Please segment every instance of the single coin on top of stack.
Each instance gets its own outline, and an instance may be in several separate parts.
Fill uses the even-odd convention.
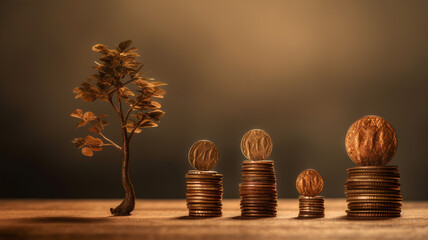
[[[218,160],[218,150],[213,142],[206,140],[201,140],[193,144],[189,152],[189,161],[192,166],[199,170],[189,170],[186,176],[186,196],[187,206],[189,210],[189,216],[196,217],[217,217],[222,216],[222,200],[223,192],[222,179],[223,175],[219,174],[215,171],[208,171],[215,166]]]
[[[347,198],[348,206],[347,215],[349,219],[381,219],[397,217],[401,216],[402,199],[400,185],[400,174],[397,166],[385,166],[392,158],[396,152],[397,144],[397,140],[395,131],[389,123],[381,117],[375,116],[365,116],[353,123],[347,133],[345,141],[347,152],[352,161],[360,166],[347,169],[348,177],[345,186],[345,193]]]
[[[296,187],[298,191],[301,195],[299,197],[299,218],[324,218],[324,196],[318,196],[321,192],[324,186],[323,180],[320,174],[315,170],[311,169],[307,169],[300,173],[296,180]]]
[[[274,166],[274,162],[270,160],[265,160],[270,154],[272,150],[272,141],[269,135],[264,130],[255,129],[246,133],[242,139],[241,144],[241,149],[243,153],[249,160],[245,160],[242,164],[242,182],[239,186],[241,201],[241,216],[246,217],[275,217],[277,212],[276,210],[277,204],[277,195],[276,180]]]

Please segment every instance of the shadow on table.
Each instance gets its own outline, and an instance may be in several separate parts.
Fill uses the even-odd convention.
[[[185,215],[187,216],[182,216],[171,218],[173,220],[193,220],[210,219],[219,219],[217,218],[236,220],[249,220],[266,219],[272,219],[275,217],[244,217],[240,216],[230,217],[226,217],[226,218],[222,216],[214,217],[197,217],[189,216]]]
[[[221,216],[219,217],[197,217],[189,216],[185,215],[187,216],[182,216],[170,218],[173,220],[195,220],[208,219],[212,219],[221,218]]]
[[[365,217],[355,218],[351,218],[345,215],[343,216],[337,217],[329,219],[329,220],[334,221],[347,221],[362,222],[373,221],[377,222],[386,221],[394,219],[400,219],[396,217]]]
[[[236,217],[231,217],[228,219],[235,220],[253,220],[268,219],[273,219],[276,217],[252,217],[238,216],[234,216]]]
[[[52,217],[36,217],[22,218],[16,219],[16,221],[24,223],[93,223],[109,221],[107,217],[80,217],[60,216],[54,216]]]
[[[335,217],[329,218],[330,217],[317,218],[311,218],[299,217],[295,217],[289,218],[295,220],[309,221],[313,220],[314,221],[344,221],[349,220],[346,215],[342,216]]]

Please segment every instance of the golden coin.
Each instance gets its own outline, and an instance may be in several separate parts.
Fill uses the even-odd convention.
[[[216,145],[212,142],[208,140],[200,140],[193,144],[189,151],[188,156],[189,161],[192,166],[197,169],[202,171],[206,171],[210,170],[217,164],[218,158],[218,151]]]
[[[311,169],[306,169],[308,170],[305,170],[299,174],[296,180],[296,187],[298,191],[301,195],[310,197],[314,197],[320,194],[323,188],[324,184],[323,179],[319,173],[315,170]]]
[[[355,164],[362,166],[384,166],[390,161],[396,152],[397,144],[396,132],[390,124],[384,119],[378,116],[369,115],[371,116],[365,116],[353,123],[346,134],[345,143],[348,155]]]
[[[243,137],[241,141],[241,150],[245,157],[250,160],[263,160],[267,159],[270,155],[272,151],[273,145],[271,137],[264,131],[260,129],[254,129],[247,132]]]

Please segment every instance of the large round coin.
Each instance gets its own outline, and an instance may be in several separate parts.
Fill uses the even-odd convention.
[[[254,129],[247,132],[243,137],[241,141],[241,150],[245,157],[250,160],[263,160],[267,159],[270,155],[272,151],[273,145],[271,137],[264,131],[260,129]]]
[[[323,188],[324,184],[323,179],[319,173],[315,170],[311,169],[307,169],[300,173],[296,180],[296,187],[298,191],[301,195],[310,197],[314,197],[320,194]]]
[[[192,166],[197,169],[202,171],[206,171],[210,170],[217,164],[218,158],[218,151],[216,145],[212,142],[208,140],[200,140],[193,144],[189,151],[188,156],[189,161]]]
[[[396,152],[397,144],[396,132],[390,124],[384,119],[378,116],[369,115],[371,116],[365,116],[353,123],[346,134],[345,143],[348,155],[355,164],[362,166],[384,166],[390,161]]]

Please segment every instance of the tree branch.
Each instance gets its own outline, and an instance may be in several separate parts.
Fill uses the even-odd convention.
[[[100,132],[98,134],[103,137],[106,141],[110,142],[112,146],[113,146],[121,151],[122,151],[122,147],[121,147],[115,143],[111,140],[109,139],[104,135]],[[106,145],[105,143],[104,145]]]
[[[126,125],[126,121],[124,121],[123,113],[122,110],[122,106],[121,99],[119,95],[119,89],[117,89],[116,92],[118,104],[118,112],[121,124],[121,128],[123,137],[124,145],[129,139],[127,134]]]
[[[123,82],[123,86],[127,85],[129,83],[134,81],[138,79],[139,78],[131,78],[131,79],[124,83]]]
[[[144,98],[142,96],[144,95],[139,95],[138,98],[138,100],[134,103],[132,107],[130,107],[130,108],[127,112],[124,120],[125,122],[126,123],[128,119],[129,115],[134,109],[134,108],[141,100],[142,99]]]
[[[129,83],[138,79],[138,77],[134,77],[132,78],[126,82],[122,84],[124,85],[123,86]],[[144,64],[142,64],[136,71],[135,69],[136,74],[143,68]]]
[[[127,122],[128,118],[134,107],[130,107],[130,109],[128,110],[124,119],[125,123]]]
[[[111,95],[108,100],[108,101],[114,109],[115,111],[119,113],[119,111],[113,103],[111,97]]]
[[[135,126],[131,132],[128,139],[130,140],[134,134],[136,130],[143,120],[146,120],[144,118],[140,118],[142,119],[138,121],[135,125]]]
[[[100,132],[100,128],[99,130],[98,127],[90,121],[89,123],[94,127],[98,129],[98,133],[97,134],[104,138],[107,141],[111,143],[111,145],[120,150],[122,150],[122,147],[121,147],[108,138]]]

